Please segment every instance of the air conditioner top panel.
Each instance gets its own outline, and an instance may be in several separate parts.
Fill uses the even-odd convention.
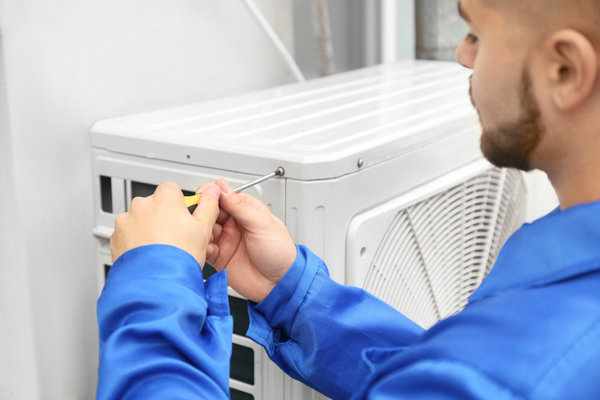
[[[304,180],[335,178],[359,170],[358,160],[363,159],[362,169],[390,159],[444,137],[479,128],[479,122],[468,95],[469,71],[454,63],[431,61],[403,61],[397,63],[372,67],[314,80],[231,97],[97,122],[92,129],[92,145],[109,151],[227,170],[263,175],[283,165],[287,177]]]

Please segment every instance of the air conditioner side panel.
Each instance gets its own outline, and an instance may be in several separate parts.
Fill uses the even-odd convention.
[[[366,275],[375,253],[379,247],[390,224],[399,211],[452,187],[462,183],[471,178],[492,168],[488,162],[482,159],[467,165],[381,205],[353,217],[347,232],[346,275],[346,284],[364,288]]]
[[[383,300],[418,324],[426,328],[459,311],[466,305],[469,297],[493,267],[499,249],[507,238],[524,222],[526,192],[522,176],[518,171],[498,169],[481,160],[453,172],[354,217],[348,230],[346,272],[347,283],[363,288]]]
[[[478,145],[479,127],[474,127],[430,144],[422,146],[408,153],[336,179],[314,181],[286,180],[286,199],[285,222],[294,241],[299,244],[305,245],[326,262],[332,278],[342,284],[347,283],[346,270],[346,237],[350,223],[354,216],[396,197],[448,173],[482,158]]]

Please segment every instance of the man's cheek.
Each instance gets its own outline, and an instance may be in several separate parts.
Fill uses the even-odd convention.
[[[471,100],[474,106],[479,114],[481,118],[487,118],[486,111],[486,105],[485,107],[486,100],[483,93],[481,92],[479,80],[473,79],[471,86]]]
[[[489,127],[490,125],[494,126],[494,122],[501,118],[502,111],[505,107],[505,99],[503,99],[500,81],[497,77],[483,75],[479,75],[473,82],[473,97],[484,126]]]

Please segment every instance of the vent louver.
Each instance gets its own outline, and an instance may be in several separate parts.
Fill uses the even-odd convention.
[[[399,211],[389,226],[374,256],[364,282],[364,289],[385,301],[422,326],[428,328],[438,321],[459,311],[466,305],[468,298],[491,270],[501,247],[511,234],[519,228],[526,216],[526,192],[521,174],[517,171],[494,168],[453,188]]]

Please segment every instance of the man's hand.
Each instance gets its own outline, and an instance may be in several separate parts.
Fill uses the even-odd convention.
[[[208,247],[206,261],[218,270],[227,269],[229,285],[240,294],[257,303],[262,301],[285,274],[294,262],[296,257],[296,247],[284,224],[269,211],[267,207],[255,198],[243,193],[234,193],[225,180],[221,178],[217,183],[221,188],[223,193],[220,199],[221,212],[214,227],[211,242]]]
[[[205,185],[197,207],[192,216],[187,209],[180,189],[174,182],[164,182],[157,187],[153,195],[145,198],[137,197],[133,199],[129,212],[120,214],[115,219],[115,230],[111,238],[110,245],[113,262],[127,251],[140,246],[155,244],[163,244],[175,246],[189,253],[203,266],[205,261],[206,251],[215,222],[219,214],[219,198],[221,194],[221,188],[215,185]]]

